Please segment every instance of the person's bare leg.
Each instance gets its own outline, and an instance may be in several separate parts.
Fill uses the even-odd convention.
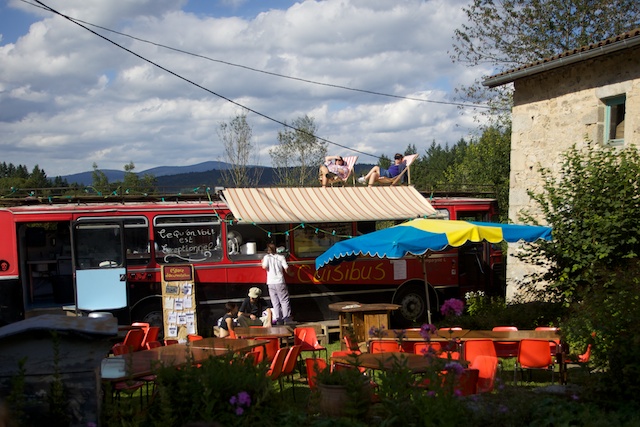
[[[329,172],[328,168],[324,165],[321,165],[319,171],[322,184],[322,187],[326,187],[328,180],[327,176],[326,176]]]
[[[375,166],[364,176],[365,180],[365,181],[369,181],[371,176],[376,173],[379,177],[380,170],[379,166]]]
[[[380,177],[379,172],[379,168],[378,171],[375,172],[371,174],[370,178],[369,176],[368,186],[370,187],[374,185],[379,178]]]

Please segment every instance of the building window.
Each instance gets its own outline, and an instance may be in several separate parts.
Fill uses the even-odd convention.
[[[610,145],[624,145],[624,136],[625,114],[626,110],[625,106],[626,98],[625,94],[617,97],[609,98],[604,100],[606,108],[605,111],[605,128],[604,143]]]

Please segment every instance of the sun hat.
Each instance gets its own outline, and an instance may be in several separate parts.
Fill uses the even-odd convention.
[[[248,293],[249,298],[259,298],[262,294],[262,292],[260,288],[256,287],[251,287]]]

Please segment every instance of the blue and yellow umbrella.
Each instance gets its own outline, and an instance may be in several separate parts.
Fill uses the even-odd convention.
[[[532,242],[540,239],[551,240],[551,227],[450,220],[424,219],[415,219],[405,223],[336,243],[316,259],[316,270],[328,264],[334,264],[354,259],[358,256],[365,256],[382,258],[397,259],[410,255],[424,258],[429,251],[439,251],[449,248],[461,246],[469,242],[482,242],[499,243],[503,241],[511,243],[521,241]],[[427,288],[426,292],[428,312],[430,322],[429,292]],[[425,285],[428,286],[425,267]]]

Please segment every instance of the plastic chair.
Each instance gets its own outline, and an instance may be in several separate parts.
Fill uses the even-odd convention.
[[[345,343],[347,350],[354,352],[361,353],[358,343],[352,339],[352,337],[348,335],[344,335],[343,339]]]
[[[256,337],[256,340],[267,341],[266,348],[265,359],[270,362],[273,360],[277,352],[280,348],[280,341],[278,337]]]
[[[442,351],[442,347],[440,342],[415,342],[413,350],[414,354],[425,354],[429,352],[439,356]]]
[[[319,344],[315,330],[313,327],[296,327],[294,330],[294,345],[301,345],[301,352],[310,351],[314,353],[314,357],[316,351],[320,352],[321,351],[325,351],[325,359],[329,358],[327,349]]]
[[[257,346],[259,347],[254,347],[251,351],[254,357],[254,365],[257,365],[264,361],[265,355],[265,348],[262,346]]]
[[[355,356],[361,354],[360,352],[353,352],[348,350],[346,351],[333,351],[331,356],[332,360],[334,357],[351,356]],[[341,365],[345,366],[344,365],[343,363],[338,363],[332,362],[331,365],[331,369],[334,370],[336,366]],[[366,370],[366,368],[362,367],[358,367],[358,368],[363,374]],[[354,361],[355,363],[355,359],[354,357]],[[354,365],[350,365],[348,366],[352,366]]]
[[[187,341],[190,342],[198,341],[203,339],[203,337],[202,336],[193,334],[189,334],[188,336],[187,334]]]
[[[317,386],[316,378],[318,373],[326,369],[328,369],[328,365],[326,359],[310,358],[306,358],[305,362],[307,377],[308,386],[312,391],[316,390]]]
[[[507,341],[503,342],[497,341],[499,342],[494,342],[496,353],[498,357],[503,358],[516,357],[518,353],[518,349],[519,345],[517,342],[511,342]],[[492,329],[494,331],[516,331],[519,329],[514,326],[497,326]]]
[[[142,380],[130,380],[120,381],[112,384],[112,390],[112,399],[114,398],[119,399],[121,392],[132,393],[139,389],[146,384],[143,378]],[[131,347],[123,343],[116,343],[112,348],[112,353],[117,356],[122,355],[128,354],[132,352]]]
[[[489,356],[497,358],[497,353],[493,341],[489,339],[479,339],[477,340],[468,340],[463,343],[463,351],[464,359],[470,362],[473,362],[477,356],[483,355],[484,356]]]
[[[593,344],[588,344],[586,349],[584,353],[579,355],[572,356],[568,356],[566,359],[566,363],[569,364],[586,364],[589,362],[591,353],[592,345]]]
[[[276,353],[272,361],[269,369],[266,374],[268,378],[274,381],[279,381],[282,374],[283,367],[286,356],[289,350],[286,348],[280,348]],[[282,385],[279,383],[281,390],[282,392]]]
[[[549,341],[537,339],[524,339],[520,341],[514,372],[514,384],[517,384],[517,371],[537,369],[551,370],[552,378],[552,383],[554,379],[554,367],[553,360],[549,351]]]
[[[403,351],[399,343],[395,341],[385,340],[372,340],[369,344],[369,353],[399,352]]]
[[[229,335],[225,338],[232,339],[238,339],[238,338],[234,330],[231,329],[227,332],[229,332]]]
[[[166,346],[178,344],[180,342],[176,339],[165,339],[164,341],[164,345]]]
[[[146,349],[150,348],[147,345],[148,343],[153,341],[157,341],[160,331],[160,327],[155,326],[152,326],[148,327],[145,333],[142,344],[142,349]]]
[[[477,388],[478,393],[490,392],[493,390],[498,367],[498,360],[497,356],[477,355],[469,367],[473,369],[477,369],[479,373],[478,377]]]
[[[456,384],[454,388],[461,396],[466,396],[470,395],[477,394],[477,386],[479,378],[479,373],[478,369],[470,368],[465,369],[461,376],[457,379]]]
[[[535,328],[535,331],[550,331],[557,332],[559,328],[555,327],[541,326]],[[550,353],[553,358],[556,354],[558,346],[557,342],[550,341]]]
[[[146,344],[146,348],[149,349],[160,347],[163,345],[158,341],[151,341]]]
[[[281,375],[280,380],[280,384],[281,392],[283,388],[282,379],[286,377],[290,379],[292,386],[293,391],[292,392],[295,401],[295,383],[293,377],[296,365],[297,360],[300,354],[301,345],[295,345],[291,347],[287,353],[284,361]]]
[[[128,347],[131,352],[139,351],[141,348],[142,342],[144,338],[145,333],[143,329],[130,329],[127,333],[122,343]]]

